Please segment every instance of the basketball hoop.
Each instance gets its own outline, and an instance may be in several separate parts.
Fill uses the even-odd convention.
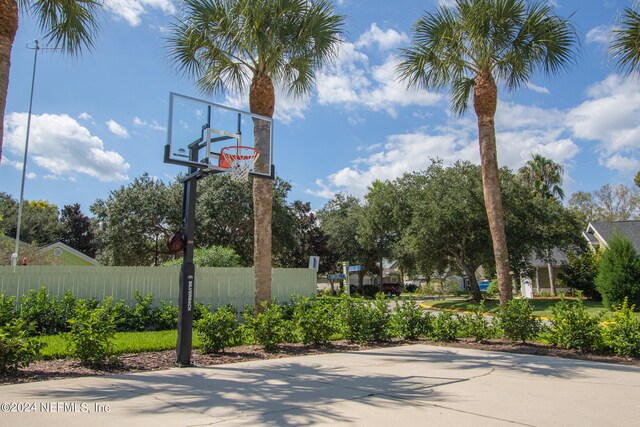
[[[237,145],[239,146],[231,146],[222,148],[220,152],[219,163],[219,167],[226,168],[231,178],[232,179],[239,182],[247,180],[250,172],[252,169],[260,154],[260,152],[257,148]]]

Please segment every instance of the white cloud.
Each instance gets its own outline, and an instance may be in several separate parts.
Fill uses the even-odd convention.
[[[526,87],[531,90],[538,93],[545,94],[550,94],[550,92],[548,88],[541,86],[536,85],[531,82],[527,82]]]
[[[636,158],[624,156],[619,154],[616,154],[612,156],[607,158],[602,157],[599,159],[599,163],[607,168],[615,170],[625,174],[633,174],[637,172],[640,168],[640,160],[636,159]]]
[[[397,114],[396,108],[400,106],[429,106],[437,104],[442,99],[441,95],[424,90],[407,90],[404,84],[399,82],[395,73],[397,58],[392,54],[387,55],[381,65],[369,66],[369,57],[358,50],[357,44],[345,42],[340,47],[336,62],[318,74],[317,85],[318,100],[321,105],[341,104],[350,109],[363,108],[374,111],[385,111],[393,117]]]
[[[370,29],[361,35],[355,44],[356,47],[361,48],[366,48],[375,45],[381,50],[387,50],[395,48],[402,45],[408,44],[410,40],[409,36],[405,32],[400,33],[393,29],[381,30],[375,22],[371,24]]]
[[[279,122],[286,124],[291,123],[296,120],[300,120],[304,118],[305,111],[309,108],[311,102],[309,96],[293,97],[280,87],[275,87],[275,100],[274,119]],[[227,94],[226,103],[231,107],[246,111],[249,104],[248,93],[239,94]]]
[[[144,128],[165,132],[166,131],[166,127],[161,125],[155,120],[151,120],[151,122],[149,122],[145,120],[140,119],[139,117],[135,116],[132,122],[135,127]]]
[[[43,114],[32,116],[29,147],[29,159],[41,168],[46,170],[49,175],[71,179],[77,174],[84,174],[97,178],[101,181],[107,181],[128,180],[127,171],[130,167],[119,153],[112,151],[105,150],[103,141],[88,130],[68,115]],[[4,139],[8,152],[23,157],[26,131],[27,113],[18,113],[12,112],[5,117]]]
[[[111,119],[104,123],[107,125],[109,131],[115,135],[121,138],[129,138],[129,135],[127,129],[123,126],[118,123],[115,120]]]
[[[638,141],[640,137],[640,87],[637,80],[632,77],[626,78],[616,75],[610,75],[604,80],[593,85],[587,90],[587,94],[590,98],[571,110],[567,117],[567,124],[576,136],[580,138],[599,142],[598,151],[606,158],[622,153],[631,153],[640,154],[640,145]],[[604,165],[610,163],[605,161]]]
[[[604,45],[608,45],[610,41],[613,28],[612,26],[604,25],[600,25],[589,30],[586,35],[586,42],[590,44],[592,43]]]
[[[309,194],[329,198],[336,192],[341,191],[363,197],[372,182],[377,179],[395,179],[407,172],[423,170],[429,166],[432,159],[441,159],[447,166],[458,160],[464,160],[479,164],[479,151],[477,137],[477,123],[468,117],[453,120],[445,126],[433,128],[422,128],[410,133],[387,135],[385,143],[381,146],[371,143],[372,150],[359,150],[365,156],[352,161],[350,165],[316,182],[317,189],[306,190]],[[546,110],[500,101],[496,118],[497,140],[499,164],[516,170],[529,160],[532,153],[539,153],[557,162],[565,164],[571,161],[580,151],[579,147],[562,126],[564,113],[556,110]]]
[[[148,9],[159,9],[167,15],[172,15],[176,13],[176,9],[171,0],[105,0],[105,5],[106,9],[118,18],[123,20],[133,27],[138,26],[142,21],[142,16],[146,14]]]
[[[87,112],[83,112],[78,115],[78,119],[92,122],[93,121],[93,117],[88,113]]]

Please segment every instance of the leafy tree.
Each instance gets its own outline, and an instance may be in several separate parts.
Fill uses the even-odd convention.
[[[95,257],[96,249],[94,243],[94,234],[90,218],[81,212],[80,205],[76,203],[73,205],[65,205],[60,214],[60,241],[66,244],[88,256]]]
[[[211,246],[204,248],[196,248],[194,251],[194,265],[197,267],[241,267],[241,261],[239,255],[231,248],[219,246]],[[164,262],[163,265],[168,266],[180,266],[182,263],[182,259],[176,259],[170,261]]]
[[[383,278],[384,258],[389,258],[392,254],[392,248],[396,244],[400,237],[400,231],[397,226],[399,225],[394,216],[393,211],[395,187],[390,181],[374,181],[369,188],[368,192],[365,196],[366,203],[363,207],[359,224],[360,241],[370,252],[377,253],[379,278]],[[380,282],[380,291],[382,291],[382,279]]]
[[[532,188],[534,192],[544,197],[557,197],[560,199],[564,199],[564,192],[560,186],[563,179],[562,177],[564,170],[562,166],[539,154],[535,154],[519,171],[520,176],[526,184]]]
[[[21,221],[21,231],[20,240],[23,242],[36,245],[44,245],[52,243],[56,241],[59,233],[58,222],[58,209],[56,205],[46,201],[32,201],[24,200]],[[0,193],[0,226],[6,236],[16,238],[17,221],[19,206],[18,202],[13,197],[6,193]]]
[[[308,266],[309,257],[313,255],[321,257],[321,262],[319,268],[319,272],[328,272],[331,266],[326,262],[329,255],[329,251],[327,247],[327,238],[321,228],[317,217],[311,209],[310,203],[296,200],[289,207],[291,223],[291,231],[289,235],[290,244],[284,247],[281,252],[274,252],[275,260],[279,264],[284,266],[302,268]]]
[[[574,193],[569,201],[569,206],[580,215],[585,223],[596,221],[624,221],[640,218],[640,188],[629,186],[622,184],[614,185],[606,184],[592,193],[584,192],[580,192]]]
[[[59,212],[57,206],[47,201],[23,201],[23,208],[21,222],[20,240],[37,246],[43,246],[53,243],[58,239],[59,233],[59,227],[58,220]],[[15,237],[15,229],[13,233],[13,237]]]
[[[334,12],[332,3],[327,0],[291,0],[283,1],[261,0],[223,0],[219,1],[185,0],[182,9],[182,18],[178,18],[169,39],[169,49],[172,60],[178,70],[196,79],[198,87],[205,93],[232,91],[243,92],[249,85],[249,106],[252,113],[273,117],[275,105],[274,83],[282,86],[295,95],[308,94],[313,86],[316,72],[334,53],[341,38],[344,18]],[[255,307],[259,312],[262,301],[271,302],[271,259],[272,185],[268,180],[253,178],[254,228]],[[258,126],[255,132],[257,148],[266,152],[269,130]],[[270,172],[264,156],[258,159],[256,169],[261,172]]]
[[[2,233],[8,236],[12,234],[15,237],[17,223],[18,209],[19,208],[18,203],[11,195],[5,192],[0,192],[0,229]]]
[[[446,168],[440,163],[435,162],[426,170],[424,183],[413,199],[414,211],[411,225],[407,232],[417,253],[416,257],[419,261],[419,265],[423,272],[444,271],[451,266],[456,267],[470,279],[472,292],[475,299],[480,300],[480,292],[475,275],[476,270],[491,259],[491,241],[483,199],[481,170],[479,166],[473,165],[468,162],[456,162],[452,167]]]
[[[457,0],[453,7],[441,6],[434,12],[428,12],[414,24],[413,46],[402,51],[398,70],[401,77],[411,86],[434,88],[450,87],[453,110],[460,115],[467,110],[470,96],[473,91],[473,104],[478,121],[484,197],[492,238],[502,305],[512,298],[509,261],[499,178],[494,121],[498,95],[497,83],[503,83],[513,91],[530,80],[534,72],[540,69],[549,74],[554,74],[573,61],[573,48],[577,40],[575,32],[569,21],[553,14],[550,5],[542,3],[527,4],[524,0]]]
[[[581,291],[584,296],[593,299],[601,299],[601,295],[596,288],[595,281],[598,269],[597,256],[592,250],[586,250],[579,254],[571,252],[567,254],[568,258],[568,262],[560,273],[558,279],[565,287],[572,288]]]
[[[625,8],[620,21],[613,31],[611,44],[609,48],[611,56],[617,61],[618,68],[628,73],[636,72],[640,70],[640,45],[637,40],[640,40],[640,12],[637,5]]]
[[[106,200],[99,199],[89,208],[95,216],[96,233],[98,242],[98,260],[107,265],[153,265],[155,258],[155,240],[157,234],[166,239],[172,232],[179,228],[179,221],[176,225],[176,219],[181,217],[181,202],[172,199],[168,186],[161,181],[153,178],[145,173],[129,184],[111,192]],[[160,249],[162,257],[168,257],[168,252],[163,244]]]
[[[630,241],[616,232],[610,240],[608,248],[603,251],[598,267],[598,272],[595,281],[596,287],[602,296],[603,304],[608,308],[622,304],[626,297],[631,305],[638,305],[640,302],[640,259]]]
[[[318,217],[321,229],[327,237],[329,253],[334,256],[326,261],[327,266],[331,266],[333,271],[338,270],[338,262],[347,261],[354,265],[359,265],[363,268],[359,273],[359,284],[362,285],[363,276],[368,272],[375,272],[376,253],[371,253],[362,245],[358,231],[363,208],[359,200],[353,196],[338,193],[318,211]]]
[[[635,175],[634,182],[636,186],[636,187],[640,187],[640,171]]]
[[[70,0],[66,1],[48,0],[7,0],[0,2],[0,28],[2,28],[2,43],[0,43],[0,162],[2,157],[4,113],[5,109],[9,79],[11,50],[18,26],[19,9],[22,15],[29,15],[36,20],[40,28],[45,34],[45,41],[71,55],[79,54],[84,49],[93,47],[93,40],[98,30],[97,15],[104,4],[96,0]]]

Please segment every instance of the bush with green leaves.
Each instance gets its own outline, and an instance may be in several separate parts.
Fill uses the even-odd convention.
[[[205,248],[196,248],[194,251],[194,257],[193,262],[196,267],[242,267],[241,259],[237,252],[232,248],[213,245]],[[182,258],[163,262],[162,266],[181,266],[183,261]]]
[[[499,295],[498,279],[497,278],[493,278],[490,282],[490,283],[485,292],[485,296],[488,298],[492,298],[493,299],[498,297]]]
[[[413,340],[425,336],[430,332],[431,326],[432,316],[429,312],[425,312],[416,302],[413,298],[409,299],[396,300],[396,308],[392,317],[392,321],[395,331],[400,337]]]
[[[153,312],[154,324],[153,329],[158,330],[172,330],[177,328],[178,310],[178,305],[170,301],[168,304],[163,300],[162,300],[159,307],[155,307]]]
[[[38,359],[42,344],[37,338],[31,337],[29,332],[30,326],[22,319],[18,319],[14,318],[0,326],[0,373],[13,372],[20,368],[24,368]]]
[[[325,345],[329,344],[332,336],[337,333],[339,329],[333,305],[315,297],[307,298],[300,297],[295,303],[293,316],[295,325],[298,327],[302,340],[305,345]]]
[[[595,281],[596,287],[602,296],[603,303],[607,308],[611,308],[615,305],[622,304],[626,297],[631,305],[640,305],[640,258],[629,240],[615,232],[609,243],[608,248],[604,250],[598,265],[598,272]]]
[[[501,306],[494,319],[497,326],[504,337],[513,341],[519,341],[523,343],[536,337],[543,327],[540,318],[533,314],[533,308],[527,299],[514,299]]]
[[[460,326],[458,316],[448,311],[442,311],[436,316],[434,316],[430,333],[429,338],[435,341],[451,342],[456,340]]]
[[[477,305],[473,306],[473,313],[466,313],[459,317],[460,323],[460,327],[459,336],[473,338],[478,342],[492,338],[496,336],[496,328],[490,323],[485,315],[484,301],[482,301]]]
[[[214,313],[209,312],[204,315],[204,317],[193,323],[197,334],[202,343],[202,352],[207,354],[212,353],[218,353],[227,347],[235,344],[239,341],[240,333],[239,326],[237,320],[237,308],[226,305],[220,307]]]
[[[601,296],[596,288],[595,281],[598,269],[598,264],[596,254],[591,250],[587,250],[578,255],[571,252],[567,253],[568,262],[563,267],[558,276],[558,286],[575,289],[581,291],[585,297],[592,299],[600,300]]]
[[[45,287],[41,287],[38,291],[31,289],[28,294],[23,295],[20,307],[20,317],[28,324],[33,324],[33,333],[38,334],[54,334],[65,331],[67,327],[66,322],[67,319],[62,315],[57,296],[51,297]]]
[[[558,303],[551,307],[552,317],[549,327],[545,334],[545,338],[553,345],[569,349],[576,349],[580,351],[592,351],[602,349],[602,329],[599,324],[602,319],[602,314],[593,316],[587,312],[582,301],[580,290],[578,292],[578,297],[572,301],[566,300],[563,296]]]
[[[105,362],[114,363],[118,360],[114,356],[113,340],[116,330],[115,315],[112,304],[112,300],[109,296],[103,303],[101,307],[93,308],[86,300],[79,300],[76,305],[73,318],[69,320],[70,330],[65,337],[69,343],[73,354],[80,359],[83,364],[94,367],[101,367]]]
[[[0,295],[0,326],[4,325],[18,318],[18,313],[16,309],[15,300],[14,296],[7,297],[3,291]]]
[[[133,308],[133,321],[135,330],[142,331],[155,330],[155,323],[153,303],[153,298],[150,292],[146,296],[142,296],[136,288],[135,295],[135,300],[136,302]]]
[[[282,309],[275,299],[270,305],[265,301],[261,302],[262,311],[254,316],[254,312],[245,310],[243,317],[245,324],[253,338],[254,342],[263,346],[266,351],[272,351],[276,349],[277,345],[285,341],[286,338],[292,334],[292,324],[284,319]]]
[[[378,293],[373,301],[368,300],[361,298],[354,298],[344,294],[341,298],[338,310],[340,320],[345,338],[350,341],[362,344],[373,341],[388,340],[392,335],[391,315],[386,297],[382,294]]]
[[[114,319],[116,330],[120,332],[131,331],[136,331],[136,324],[133,313],[133,308],[126,304],[124,300],[121,300],[113,305],[111,309],[114,315]]]
[[[603,334],[606,348],[617,355],[624,356],[640,357],[640,320],[634,316],[635,305],[629,306],[627,298],[622,304],[614,307],[613,319],[605,325]]]

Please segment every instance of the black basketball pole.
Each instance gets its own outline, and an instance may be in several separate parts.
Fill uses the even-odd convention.
[[[189,167],[189,176],[184,182],[183,205],[183,225],[185,245],[183,251],[183,262],[179,279],[178,318],[177,326],[178,336],[176,348],[177,358],[177,363],[182,366],[191,366],[193,316],[195,285],[195,267],[193,263],[194,249],[195,216],[197,184],[196,167]],[[198,149],[197,144],[190,147],[190,160],[197,161]]]

